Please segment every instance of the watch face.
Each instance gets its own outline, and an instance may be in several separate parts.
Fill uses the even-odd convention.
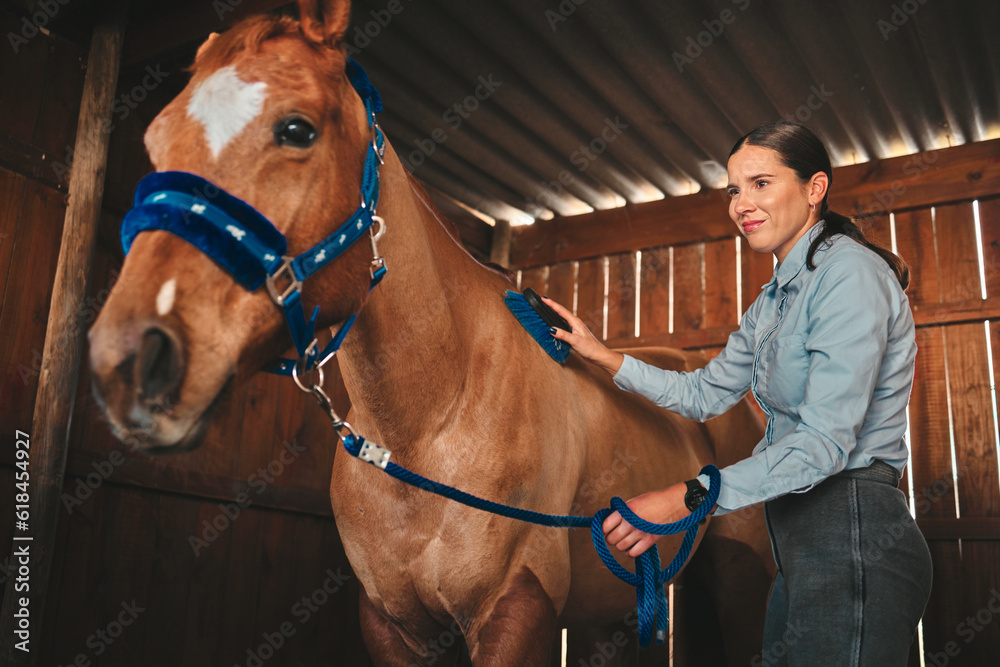
[[[689,481],[688,486],[688,490],[685,496],[685,504],[689,511],[693,511],[701,505],[707,497],[708,493],[706,489],[699,483],[695,481],[692,485]]]

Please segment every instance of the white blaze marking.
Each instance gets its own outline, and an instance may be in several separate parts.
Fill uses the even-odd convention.
[[[217,158],[222,149],[252,121],[261,111],[265,98],[266,84],[262,82],[248,83],[239,78],[234,66],[227,66],[217,71],[200,83],[192,94],[187,110],[189,115],[202,123],[213,157]]]
[[[175,297],[176,279],[172,278],[163,284],[156,298],[156,308],[158,315],[165,316],[172,308]]]

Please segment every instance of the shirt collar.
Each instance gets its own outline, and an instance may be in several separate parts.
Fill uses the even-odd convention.
[[[787,285],[799,274],[806,263],[809,248],[812,242],[821,231],[824,221],[820,220],[807,231],[795,244],[783,261],[776,265],[770,285],[775,282],[779,288]]]

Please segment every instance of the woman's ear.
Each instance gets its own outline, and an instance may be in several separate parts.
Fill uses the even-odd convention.
[[[306,38],[315,43],[322,44],[332,47],[341,42],[348,28],[350,17],[350,0],[299,0],[301,29]]]
[[[810,203],[818,206],[826,196],[829,186],[829,178],[825,172],[817,172],[810,180],[808,186],[809,191],[808,195]]]

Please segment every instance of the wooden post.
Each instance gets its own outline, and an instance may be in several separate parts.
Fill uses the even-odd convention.
[[[112,105],[116,89],[129,0],[109,0],[103,3],[94,25],[76,135],[73,168],[48,321],[30,439],[28,530],[16,530],[10,561],[12,572],[7,584],[0,613],[0,665],[37,665],[42,647],[41,633],[63,486],[69,432],[79,374],[85,330],[75,324],[84,303],[95,245],[104,187]],[[16,591],[14,584],[24,579],[22,564],[27,568],[27,591]],[[27,624],[27,644],[15,633]]]
[[[512,235],[510,222],[506,220],[497,219],[493,231],[493,237],[491,246],[490,261],[506,268],[510,267],[510,255]]]

